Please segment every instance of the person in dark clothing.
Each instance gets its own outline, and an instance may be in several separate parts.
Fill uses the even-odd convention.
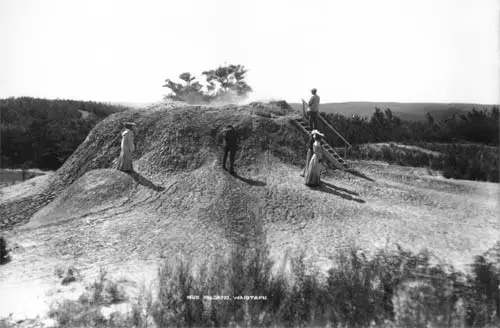
[[[226,162],[229,153],[230,167],[230,172],[234,174],[234,162],[239,142],[239,136],[238,134],[232,125],[228,125],[225,131],[224,138],[224,150],[223,161],[222,165],[223,169],[226,169]]]
[[[317,94],[317,90],[318,89],[314,88],[311,91],[312,95],[308,103],[308,108],[309,124],[312,130],[318,129],[317,128],[317,117],[319,114],[319,110],[320,98]]]

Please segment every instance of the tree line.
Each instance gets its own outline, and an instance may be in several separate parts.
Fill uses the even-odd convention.
[[[469,111],[459,115],[454,114],[450,117],[440,120],[436,120],[431,113],[426,113],[426,121],[406,121],[399,118],[388,108],[384,110],[376,107],[370,117],[363,117],[356,115],[349,117],[332,113],[327,114],[322,113],[323,117],[339,131],[351,144],[358,144],[380,142],[435,142],[446,143],[469,142],[495,146],[499,146],[499,106],[494,106],[490,110],[473,108]]]
[[[343,135],[354,146],[351,154],[351,158],[380,160],[401,165],[418,166],[424,166],[443,171],[444,176],[450,178],[499,182],[499,157],[498,150],[500,134],[499,106],[493,106],[490,110],[473,108],[469,111],[459,115],[455,114],[445,119],[437,120],[430,113],[426,114],[426,121],[406,121],[399,118],[388,108],[383,111],[376,107],[371,117],[362,117],[355,115],[348,117],[337,114],[321,114],[325,119]],[[393,142],[416,146],[442,153],[442,157],[436,158],[425,153],[404,153],[397,151],[396,147],[384,146],[379,150],[367,147],[363,148],[363,144]],[[341,142],[337,141],[335,146],[342,146]]]
[[[26,97],[0,99],[1,168],[35,167],[42,169],[54,170],[60,167],[73,152],[85,139],[93,127],[100,121],[110,114],[126,109],[126,107],[90,101],[79,101],[60,99],[54,100]]]

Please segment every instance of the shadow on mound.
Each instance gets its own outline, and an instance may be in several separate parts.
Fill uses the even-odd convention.
[[[245,178],[239,175],[237,174],[239,173],[233,173],[232,176],[233,176],[237,179],[246,183],[253,186],[257,186],[261,187],[266,186],[266,183],[262,181],[253,180],[249,178]]]
[[[314,189],[324,192],[339,196],[345,199],[353,201],[360,203],[365,203],[365,201],[359,198],[355,198],[350,195],[354,195],[359,196],[359,194],[355,192],[342,188],[333,185],[322,181],[320,186]]]
[[[141,173],[135,172],[126,173],[131,176],[137,183],[155,191],[160,192],[165,190],[165,188],[154,184],[153,182],[149,180],[145,177],[140,174]]]
[[[359,196],[359,194],[353,191],[351,191],[347,189],[335,186],[335,185],[322,181],[323,184],[331,189],[333,189],[342,192],[352,195],[357,196]]]
[[[369,181],[374,182],[375,180],[358,171],[353,169],[350,169],[346,171],[356,176],[360,177]]]

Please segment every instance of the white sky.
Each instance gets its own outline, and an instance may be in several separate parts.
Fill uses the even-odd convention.
[[[50,0],[0,0],[0,98],[15,96],[134,102],[159,101],[169,90],[162,87],[165,78],[175,78],[186,70],[196,75],[224,63],[243,64],[249,69],[248,81],[254,90],[253,99],[277,98],[295,102],[309,95],[310,88],[316,87],[323,102],[362,101],[453,102],[500,103],[499,0],[252,0],[166,0],[162,1]]]

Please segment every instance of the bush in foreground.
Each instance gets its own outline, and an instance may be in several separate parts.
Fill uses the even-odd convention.
[[[309,270],[302,257],[292,260],[290,274],[285,275],[281,269],[277,274],[271,274],[271,261],[255,251],[235,251],[227,259],[217,258],[196,268],[189,261],[181,260],[167,264],[158,272],[160,287],[152,312],[156,326],[229,326],[234,325],[253,326],[301,326],[305,325],[324,326],[329,323],[348,327],[387,326],[425,326],[430,323],[447,327],[466,323],[470,326],[484,326],[498,322],[498,270],[492,263],[477,259],[472,274],[467,275],[457,272],[451,267],[431,264],[431,256],[427,251],[414,254],[398,248],[395,252],[381,251],[369,258],[356,249],[341,253],[337,257],[336,266],[328,271],[326,277]],[[229,296],[246,295],[267,297],[266,301],[213,300],[203,299],[204,295],[220,295]],[[187,297],[194,295],[200,298],[194,300]]]
[[[115,282],[107,277],[107,272],[101,268],[98,278],[90,285],[86,288],[87,292],[81,295],[78,300],[70,300],[66,299],[61,302],[53,304],[49,313],[49,317],[55,319],[60,327],[133,327],[131,319],[118,316],[113,316],[108,319],[104,317],[100,307],[123,302],[127,299],[125,294]]]
[[[91,297],[84,301],[64,301],[52,314],[61,326],[138,327],[174,327],[279,327],[315,326],[360,327],[426,327],[430,325],[441,327],[495,327],[499,322],[499,294],[498,289],[500,270],[492,259],[499,255],[500,243],[492,250],[497,253],[477,257],[469,274],[458,272],[452,267],[431,264],[432,255],[425,251],[414,254],[399,247],[393,251],[381,250],[370,256],[366,256],[359,250],[354,248],[337,254],[335,264],[325,275],[310,269],[303,255],[291,259],[289,272],[286,265],[276,268],[270,260],[267,249],[237,249],[226,257],[214,257],[196,266],[192,260],[179,258],[165,263],[158,271],[158,290],[153,294],[151,290],[143,288],[129,315],[116,314],[105,320],[99,309],[103,302],[101,297]],[[266,300],[233,300],[233,296],[264,296]],[[228,296],[231,300],[216,300],[203,297],[217,295]],[[94,285],[102,286],[104,278],[100,278]],[[103,288],[94,288],[100,295]]]

